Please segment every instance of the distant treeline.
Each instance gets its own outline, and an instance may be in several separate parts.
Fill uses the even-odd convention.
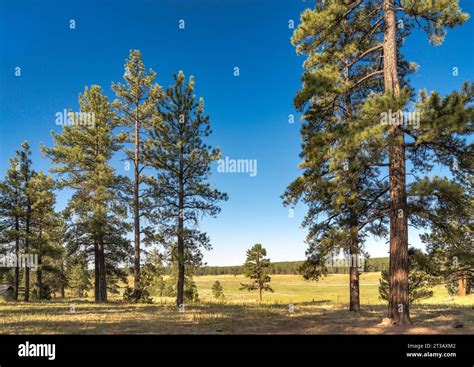
[[[243,270],[243,266],[206,266],[196,269],[195,274],[198,275],[228,275],[230,274],[235,275],[242,274]],[[271,263],[270,274],[300,274],[299,270],[304,261],[289,261],[287,262],[277,262]],[[381,271],[387,269],[389,264],[389,257],[384,257],[382,258],[373,258],[365,259],[364,266],[364,272],[372,272]],[[336,268],[328,268],[328,274],[349,274],[349,267],[338,267]]]

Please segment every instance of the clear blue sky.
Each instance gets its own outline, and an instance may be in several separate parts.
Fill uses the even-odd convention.
[[[215,166],[212,181],[230,197],[218,218],[204,220],[201,227],[210,234],[214,250],[204,255],[209,265],[226,265],[243,263],[246,248],[258,242],[265,246],[271,259],[275,261],[303,259],[306,247],[304,243],[305,231],[299,228],[305,209],[297,206],[293,220],[288,217],[288,210],[282,206],[280,198],[287,184],[297,177],[300,145],[298,116],[294,124],[288,124],[288,115],[295,112],[292,106],[292,99],[300,84],[302,58],[297,57],[289,40],[292,32],[288,27],[288,20],[298,21],[300,12],[313,3],[294,0],[224,0],[98,1],[48,1],[0,0],[0,177],[4,176],[9,160],[24,139],[29,140],[33,151],[33,161],[36,169],[49,169],[49,164],[39,153],[39,144],[51,145],[50,131],[60,129],[55,123],[55,113],[69,108],[77,109],[77,96],[87,85],[100,84],[112,101],[111,81],[121,81],[124,61],[130,49],[141,49],[145,65],[157,71],[157,81],[165,87],[171,82],[172,74],[180,70],[196,78],[197,95],[204,97],[214,131],[210,143],[221,147],[224,157],[258,160],[258,174],[254,177],[244,174],[217,174]],[[445,93],[459,88],[464,80],[473,80],[473,20],[449,32],[445,44],[436,48],[429,45],[424,35],[417,32],[407,42],[404,49],[405,56],[420,65],[420,71],[412,79],[415,88],[435,89]],[[370,240],[366,246],[372,256],[387,256],[388,246],[382,241]],[[474,13],[473,1],[461,0],[461,5],[466,12]],[[63,207],[68,195],[63,192],[59,197],[59,207]],[[410,243],[418,244],[417,233],[411,232]],[[459,77],[452,77],[452,67],[459,67]],[[76,30],[69,29],[70,19],[76,20]],[[233,77],[234,67],[240,67],[240,77]],[[185,30],[178,28],[179,19],[185,20]],[[15,67],[21,67],[21,77],[15,77]],[[123,173],[121,166],[117,166],[118,173]]]

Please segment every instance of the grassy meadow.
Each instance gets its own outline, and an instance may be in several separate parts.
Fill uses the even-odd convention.
[[[436,333],[474,333],[474,295],[464,297],[450,296],[442,285],[435,289],[433,297],[412,305],[413,326],[392,328],[378,325],[386,311],[386,304],[378,298],[378,280],[381,273],[364,273],[361,277],[361,298],[362,310],[360,314],[346,312],[348,301],[348,275],[330,275],[318,282],[306,282],[298,275],[273,275],[271,283],[275,293],[264,293],[264,302],[258,305],[255,292],[239,291],[240,283],[247,280],[242,275],[195,276],[200,302],[186,304],[184,313],[177,312],[173,299],[156,297],[153,304],[124,304],[118,294],[107,304],[94,304],[92,297],[80,298],[54,299],[50,301],[24,303],[0,302],[0,333],[5,334],[123,334],[197,334],[221,333],[236,334],[267,334],[357,333],[364,334],[409,333],[425,334]],[[222,283],[225,296],[223,302],[212,299],[211,286],[217,279]],[[289,304],[294,304],[294,313],[289,313]],[[454,328],[453,323],[463,323],[462,328]],[[75,307],[75,312],[71,312],[72,303]]]
[[[349,298],[349,277],[345,274],[330,274],[318,282],[310,281],[304,281],[300,275],[272,275],[271,285],[275,293],[264,292],[264,303],[288,304],[292,303],[311,302],[330,304],[334,306],[347,306]],[[195,276],[194,280],[197,285],[200,299],[204,301],[213,301],[211,290],[213,283],[217,280],[222,284],[226,302],[232,303],[256,303],[256,293],[239,290],[241,284],[249,281],[242,275]],[[378,291],[380,272],[362,273],[360,279],[360,303],[368,305],[384,305],[385,301],[380,300]],[[435,304],[467,306],[474,306],[474,297],[451,297],[444,286],[440,285],[434,288],[433,297],[420,301],[421,304]]]

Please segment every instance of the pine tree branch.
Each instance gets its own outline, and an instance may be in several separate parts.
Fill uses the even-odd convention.
[[[377,219],[382,218],[388,214],[391,210],[390,207],[379,212],[379,214],[368,219],[360,223],[359,222],[358,229],[359,231],[363,229],[366,225],[371,223],[372,222]]]
[[[356,87],[360,84],[364,82],[364,81],[377,75],[383,74],[385,72],[382,70],[378,70],[376,71],[371,73],[367,75],[360,79],[351,86],[350,89],[352,89]]]
[[[373,52],[383,48],[383,44],[379,44],[365,51],[361,54],[354,60],[347,65],[348,68],[350,68],[356,63],[364,58],[364,57]]]

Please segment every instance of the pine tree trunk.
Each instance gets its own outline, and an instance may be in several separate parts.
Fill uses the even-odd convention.
[[[359,251],[358,222],[358,214],[353,206],[350,210],[350,228],[351,232],[350,245],[350,261],[349,280],[350,296],[349,311],[360,312],[360,297],[359,276],[358,261]],[[351,194],[355,195],[355,197],[358,197],[358,173],[352,164],[349,177],[351,189]],[[348,92],[345,97],[345,105],[347,121],[350,125],[352,118],[352,104],[350,95]],[[348,60],[346,60],[345,77],[347,82],[349,83],[349,75],[350,69],[348,66]],[[352,160],[355,161],[356,157],[356,152],[352,152]]]
[[[100,302],[100,265],[99,256],[100,258],[98,242],[95,239],[94,244],[94,261],[95,267],[94,272],[95,274],[94,292],[95,302],[98,303]]]
[[[61,280],[60,287],[60,296],[61,298],[65,298],[65,287],[64,280]],[[61,274],[64,274],[64,258],[61,262]]]
[[[104,244],[102,240],[100,240],[99,243],[99,248],[100,274],[99,272],[100,278],[100,302],[107,302],[107,290],[106,275],[105,254]]]
[[[30,268],[29,259],[28,261],[26,257],[25,260],[25,288],[24,301],[27,302],[29,301],[30,289]],[[29,205],[27,212],[26,226],[25,247],[25,256],[29,256],[29,245],[30,223],[30,215],[31,209]]]
[[[18,262],[20,253],[20,239],[18,235],[19,231],[19,218],[15,216],[15,228],[17,235],[16,234],[15,247],[15,253],[17,261],[17,263],[15,269],[15,285],[14,296],[14,300],[18,301],[18,296],[20,280],[20,267]]]
[[[350,219],[351,230],[350,249],[350,271],[349,269],[350,298],[349,311],[360,312],[360,300],[359,269],[359,255],[360,251],[359,247],[358,226],[358,219],[356,210],[351,208]],[[358,190],[357,181],[357,172],[352,172],[351,179],[351,192],[357,194]]]
[[[25,247],[25,256],[29,256],[29,245],[30,231],[31,209],[31,205],[29,196],[27,194],[27,207],[25,221],[25,237],[24,241]],[[28,303],[30,296],[30,268],[29,259],[25,258],[25,288],[24,301]],[[30,169],[28,159],[26,159],[25,168],[25,191],[29,186],[29,179]]]
[[[359,271],[359,250],[358,233],[356,232],[351,235],[350,260],[350,298],[349,311],[360,312],[360,300]],[[354,227],[351,228],[354,229]]]
[[[178,307],[184,303],[184,290],[185,276],[184,253],[184,245],[183,236],[180,234],[178,234],[178,272],[177,295],[177,305]],[[177,229],[180,231],[183,229]]]
[[[397,125],[392,125],[389,132],[390,138],[395,142],[391,144],[389,155],[390,159],[389,165],[390,173],[390,277],[390,289],[389,296],[388,317],[398,324],[410,324],[409,305],[408,270],[408,234],[406,204],[406,170],[404,133]],[[396,31],[396,17],[393,0],[384,0],[384,15],[385,27],[383,53],[384,59],[384,77],[385,91],[390,92],[397,98],[400,94],[400,86],[398,78]]]
[[[30,284],[30,270],[29,266],[26,266],[25,269],[25,287],[24,300],[25,302],[29,302]]]
[[[462,273],[458,275],[458,296],[459,296],[463,297],[467,295],[467,278],[466,274]]]
[[[178,260],[178,272],[177,295],[177,306],[179,307],[184,301],[185,270],[185,255],[184,232],[184,171],[183,162],[184,152],[182,144],[179,150],[179,155],[178,196],[178,244],[177,252]],[[178,135],[178,141],[181,141],[183,134],[183,125],[180,121]]]
[[[38,268],[36,272],[37,282],[37,295],[38,299],[42,299],[43,290],[42,277],[42,271],[40,267],[41,265],[41,260],[39,256],[38,258]]]
[[[139,177],[140,173],[139,168],[140,140],[139,131],[138,108],[138,102],[137,105],[137,116],[135,122],[135,131],[134,135],[135,145],[134,178],[134,203],[133,207],[134,215],[134,289],[139,291],[140,287],[140,283],[139,279],[140,275],[140,224],[139,201]]]
[[[37,285],[38,299],[42,299],[42,295],[43,293],[42,288],[43,290],[42,279],[42,270],[38,269],[36,273],[37,277]]]
[[[42,277],[42,271],[41,269],[42,259],[40,254],[38,254],[38,267],[36,272],[37,282],[37,295],[38,299],[42,299],[43,290]],[[39,243],[41,243],[42,235],[42,228],[40,228]],[[38,252],[41,253],[41,248],[38,248]]]
[[[183,305],[184,297],[185,269],[184,258],[184,198],[184,191],[183,184],[184,180],[183,176],[182,169],[180,169],[179,186],[180,186],[179,193],[179,202],[178,225],[178,238],[177,242],[178,248],[177,247],[178,255],[178,272],[177,295],[177,304],[178,308],[182,303]]]
[[[350,271],[350,302],[349,311],[358,312],[360,312],[360,303],[359,272],[358,268],[354,266],[351,266]]]

